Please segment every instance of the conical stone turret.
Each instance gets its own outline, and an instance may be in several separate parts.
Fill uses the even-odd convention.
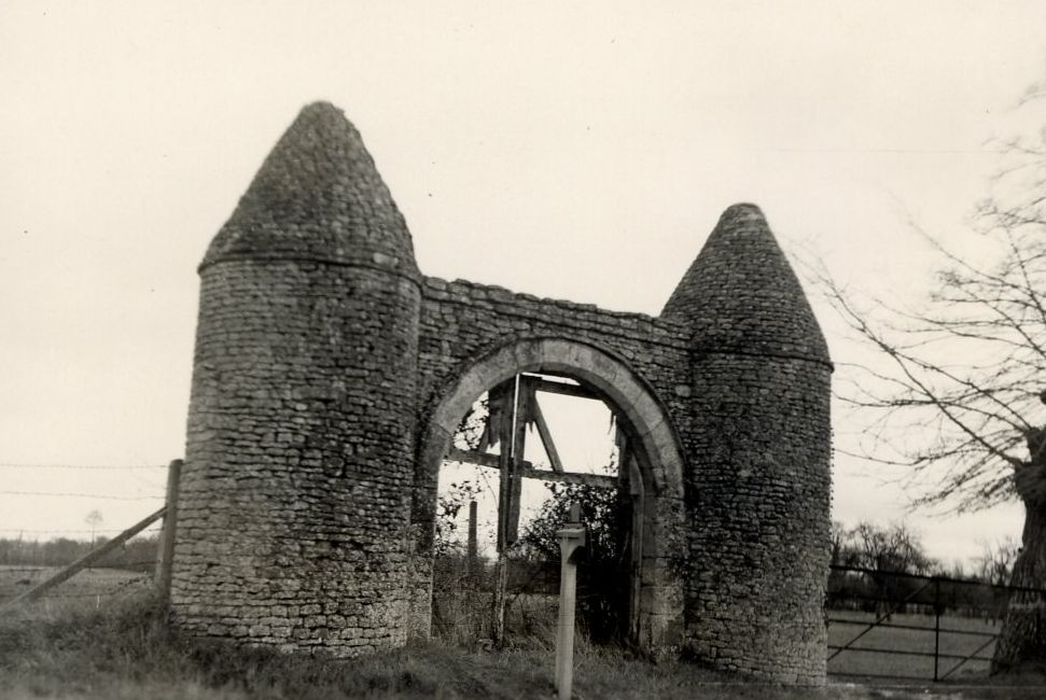
[[[692,329],[694,349],[751,354],[769,353],[801,357],[822,362],[830,361],[825,340],[799,282],[773,235],[761,210],[753,204],[738,204],[728,208],[663,309],[661,317],[683,321]]]
[[[306,107],[275,146],[229,219],[213,241],[200,268],[201,286],[194,369],[171,592],[172,622],[195,636],[218,637],[288,650],[321,648],[339,657],[405,644],[407,634],[407,538],[414,448],[420,280],[407,227],[356,131],[335,107],[321,103]]]
[[[828,568],[831,433],[829,415],[831,366],[824,338],[799,283],[757,206],[744,204],[729,207],[664,308],[661,316],[685,325],[691,334],[691,423],[684,439],[689,465],[687,477],[688,505],[691,520],[685,630],[686,643],[695,655],[723,668],[736,669],[778,682],[813,684],[824,683],[826,638],[822,612]]]
[[[211,243],[201,267],[231,259],[297,259],[349,264],[379,265],[411,275],[418,275],[411,238],[404,220],[356,130],[339,109],[328,103],[320,102],[305,106],[264,162],[234,212]]]

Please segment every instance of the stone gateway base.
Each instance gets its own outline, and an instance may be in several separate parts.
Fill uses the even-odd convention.
[[[340,111],[327,103],[307,106],[277,144],[204,257],[186,457],[181,486],[171,594],[172,623],[192,635],[347,656],[403,645],[410,635],[427,635],[431,625],[432,547],[438,470],[462,417],[479,395],[520,372],[545,372],[569,377],[613,406],[634,458],[635,488],[643,496],[633,526],[641,535],[634,588],[633,637],[648,650],[684,649],[709,664],[779,682],[813,684],[824,681],[826,636],[822,613],[828,567],[830,468],[829,396],[831,367],[825,343],[803,292],[757,206],[742,204],[729,208],[657,318],[538,298],[497,287],[426,277],[417,269],[410,232],[358,135]]]

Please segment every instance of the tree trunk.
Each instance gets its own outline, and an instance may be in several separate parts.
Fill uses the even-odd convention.
[[[992,673],[1043,673],[1046,669],[1046,596],[1033,589],[1042,589],[1046,583],[1046,499],[1044,495],[1043,464],[1036,460],[1016,470],[1016,485],[1026,509],[1026,517],[1022,537],[1022,548],[1014,565],[1010,585],[1024,589],[1012,591],[992,663]]]

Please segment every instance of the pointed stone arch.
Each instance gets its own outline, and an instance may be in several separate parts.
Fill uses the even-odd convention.
[[[637,641],[645,648],[654,652],[678,644],[683,614],[682,570],[685,524],[683,493],[684,454],[670,416],[654,391],[624,360],[592,344],[556,337],[538,337],[512,340],[486,352],[467,364],[437,392],[420,436],[413,510],[415,515],[414,586],[412,597],[412,627],[416,634],[427,636],[431,617],[431,548],[436,485],[439,468],[461,419],[483,392],[520,372],[548,372],[573,378],[602,395],[615,411],[638,462],[645,495],[642,510],[642,559],[638,594]]]

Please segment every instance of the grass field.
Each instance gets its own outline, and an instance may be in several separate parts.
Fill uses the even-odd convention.
[[[920,629],[904,629],[876,626],[852,643],[854,647],[887,650],[883,653],[846,649],[830,660],[828,666],[829,673],[861,676],[875,674],[934,679],[934,658],[925,656],[907,655],[900,652],[933,653],[935,648],[934,617],[928,615],[894,614],[889,623]],[[980,619],[954,616],[941,616],[940,627],[945,630],[957,630],[962,632],[941,632],[939,639],[939,654],[964,657],[972,654],[987,642],[986,647],[977,652],[978,657],[989,660],[995,648],[991,636],[998,633],[999,626]],[[834,622],[829,625],[829,645],[844,646],[865,630],[877,617],[871,613],[832,610],[829,614],[830,618],[849,620],[844,623]],[[942,678],[954,667],[947,679],[968,680],[987,676],[990,662],[982,660],[972,660],[960,663],[961,659],[944,657],[939,659],[939,674]]]
[[[240,650],[221,645],[193,645],[168,635],[157,602],[141,592],[95,609],[78,610],[70,606],[30,607],[0,621],[0,697],[157,698],[216,700],[311,698],[554,698],[552,652],[547,649],[522,647],[496,652],[471,651],[445,644],[425,643],[349,661],[281,656],[262,650]],[[620,650],[594,649],[581,643],[576,661],[575,698],[690,698],[700,695],[731,698],[808,698],[809,691],[750,684],[690,664],[676,663],[655,664],[632,657]],[[848,690],[842,697],[859,698],[870,697],[861,690]]]
[[[321,657],[281,656],[265,650],[247,650],[212,644],[192,644],[169,634],[164,614],[144,576],[97,569],[62,585],[57,595],[0,616],[0,698],[15,700],[40,697],[96,699],[164,698],[194,700],[392,698],[554,698],[552,651],[544,639],[520,638],[514,646],[500,652],[476,651],[438,640],[343,662]],[[574,698],[663,698],[667,700],[700,697],[761,699],[923,697],[938,693],[951,697],[1020,698],[1041,697],[1041,688],[925,686],[900,689],[849,683],[835,683],[823,689],[786,688],[750,682],[675,660],[654,664],[620,649],[593,647],[580,639],[576,659]],[[9,569],[0,573],[5,594],[25,588],[23,573]]]
[[[152,579],[148,575],[115,569],[95,568],[84,570],[45,594],[38,604],[45,609],[55,606],[74,606],[78,608],[100,607],[113,596],[122,595],[129,591],[147,588]],[[26,591],[59,571],[59,567],[12,566],[0,565],[0,604]]]

